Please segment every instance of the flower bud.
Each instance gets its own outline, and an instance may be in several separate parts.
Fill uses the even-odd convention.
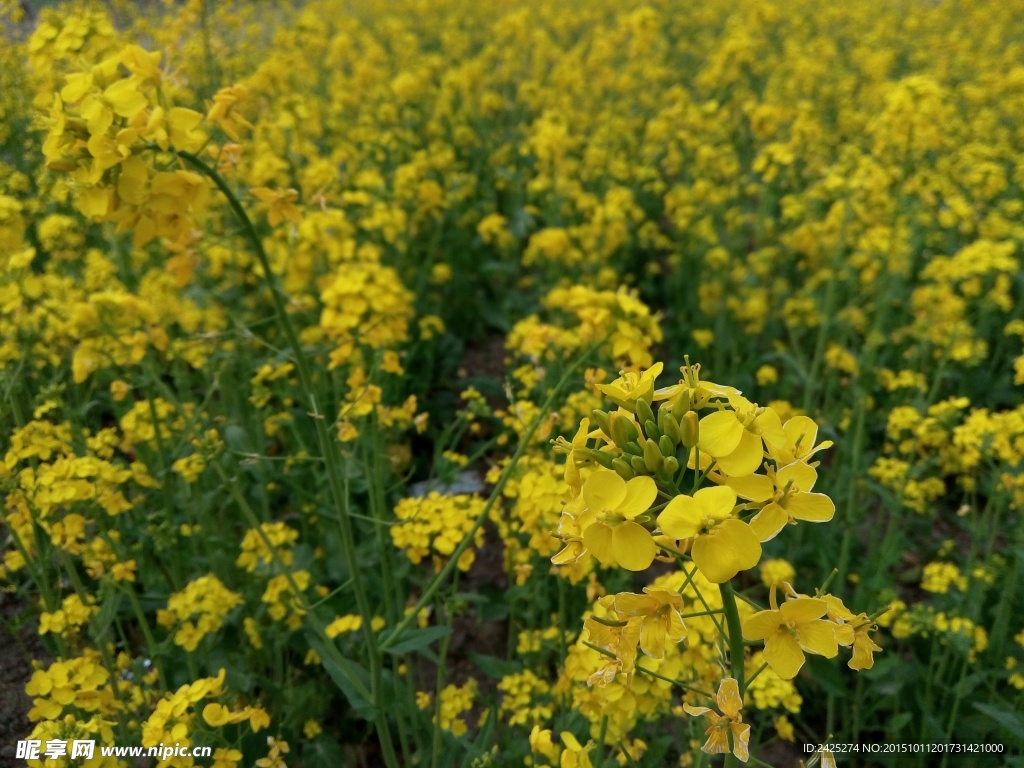
[[[630,456],[630,464],[633,470],[638,474],[644,474],[647,469],[646,464],[643,458],[638,456]]]
[[[673,454],[664,458],[663,465],[663,470],[673,476],[679,469],[679,461]]]
[[[628,464],[622,457],[613,459],[611,468],[625,480],[629,480],[635,477],[635,473],[629,463]]]
[[[616,457],[612,454],[602,450],[590,449],[583,455],[588,458],[592,459],[605,468],[610,469],[612,468],[612,462]]]
[[[644,429],[646,434],[649,439],[657,441],[663,435],[653,420],[647,420],[644,424]]]
[[[611,436],[610,427],[609,414],[605,411],[595,409],[591,415],[593,419],[598,425],[604,434],[609,437]]]
[[[674,443],[678,443],[680,440],[679,423],[673,414],[666,408],[660,408],[658,413],[659,419],[659,425],[662,433],[668,436]]]
[[[649,403],[643,399],[638,399],[636,402],[636,414],[640,423],[644,423],[647,421],[654,421],[654,414]]]
[[[630,437],[627,429],[625,417],[616,412],[609,415],[610,427],[610,431],[608,435],[612,440],[621,450],[625,450],[626,446],[630,441]]]
[[[659,447],[660,451],[664,457],[673,456],[675,453],[675,443],[666,435],[662,435],[659,441]]]
[[[688,450],[693,448],[698,443],[699,437],[699,419],[696,411],[689,411],[684,414],[680,424],[680,437],[683,444]]]
[[[628,454],[634,456],[643,456],[643,450],[639,444],[631,441],[625,445],[624,450],[624,454]],[[626,458],[628,459],[628,455]]]
[[[663,464],[664,458],[657,444],[654,440],[649,440],[644,444],[643,451],[643,458],[647,469],[651,472],[656,472]]]

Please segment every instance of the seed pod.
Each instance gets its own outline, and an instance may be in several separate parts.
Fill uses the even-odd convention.
[[[644,424],[644,429],[649,439],[657,441],[663,435],[653,420],[647,420]]]
[[[657,444],[654,440],[648,440],[644,446],[644,462],[647,468],[651,472],[656,472],[663,464],[664,458]]]
[[[692,411],[688,411],[683,417],[680,426],[680,435],[681,441],[687,449],[691,449],[699,442],[699,419],[696,412]]]
[[[622,457],[613,459],[611,468],[621,477],[625,480],[630,480],[636,475],[629,463],[628,464]]]

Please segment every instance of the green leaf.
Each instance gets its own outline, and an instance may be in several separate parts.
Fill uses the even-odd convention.
[[[521,664],[492,656],[484,654],[477,653],[470,651],[468,655],[478,669],[486,675],[494,679],[500,679],[504,677],[521,671]]]
[[[446,626],[433,626],[420,629],[411,630],[404,632],[404,639],[392,646],[385,649],[387,653],[394,655],[426,650],[436,640],[451,634],[451,628]]]
[[[118,613],[124,597],[116,588],[107,588],[107,584],[102,584],[100,590],[100,597],[101,607],[99,611],[90,621],[90,629],[93,637],[98,643],[104,641]]]
[[[909,712],[903,712],[896,716],[890,721],[887,733],[891,735],[897,734],[913,720],[913,714]]]
[[[1010,710],[982,703],[974,703],[973,707],[980,712],[995,722],[1017,739],[1024,741],[1024,718]]]
[[[306,631],[307,642],[317,653],[325,670],[357,714],[367,720],[376,720],[376,712],[371,702],[359,693],[353,681],[360,683],[364,689],[369,690],[370,680],[368,671],[361,665],[349,659],[344,658],[333,645],[329,646],[320,636],[311,631]]]

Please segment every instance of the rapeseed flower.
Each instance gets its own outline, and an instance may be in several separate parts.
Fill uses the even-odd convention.
[[[801,597],[793,598],[776,607],[774,588],[771,593],[773,608],[755,613],[743,621],[743,637],[749,641],[764,641],[764,659],[775,673],[785,680],[794,678],[804,664],[806,651],[833,659],[838,652],[835,627],[831,622],[822,618],[828,610],[828,605],[824,599]]]
[[[658,525],[663,534],[678,540],[692,539],[690,554],[695,565],[708,580],[714,583],[721,583],[733,578],[739,571],[755,567],[761,556],[761,545],[751,525],[733,516],[736,499],[735,491],[726,486],[699,489],[692,496],[682,495],[674,497],[657,517]]]
[[[636,520],[645,514],[657,497],[657,486],[650,477],[635,477],[627,482],[613,471],[601,469],[591,474],[581,488],[586,508],[578,517],[583,542],[589,552],[602,563],[608,565],[614,564],[631,571],[642,571],[650,566],[658,550],[649,531]]]

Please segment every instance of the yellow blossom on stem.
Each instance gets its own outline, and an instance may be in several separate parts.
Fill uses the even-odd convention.
[[[725,754],[731,751],[740,761],[745,762],[749,759],[749,745],[750,725],[743,723],[741,711],[743,702],[739,692],[737,679],[724,677],[720,684],[715,700],[721,714],[707,707],[698,707],[687,704],[683,705],[684,711],[693,716],[707,715],[709,725],[705,733],[709,737],[701,749],[708,754]],[[732,739],[732,746],[730,751],[729,737],[731,733]]]
[[[660,659],[664,657],[667,641],[677,645],[686,635],[686,627],[681,615],[682,607],[682,597],[674,591],[647,586],[644,590],[644,594],[620,593],[613,597],[613,606],[616,613],[620,618],[641,617],[639,645],[645,654],[651,658]]]
[[[742,624],[744,638],[749,641],[765,641],[764,658],[774,672],[784,679],[793,679],[804,664],[806,651],[833,659],[839,651],[833,623],[822,618],[829,607],[824,599],[801,597],[788,600],[780,607],[776,607],[774,587],[771,593],[771,609],[758,612],[748,617]]]
[[[681,495],[672,499],[658,517],[658,525],[663,533],[675,539],[693,539],[690,555],[701,573],[712,583],[722,583],[732,578],[740,571],[754,567],[761,558],[761,547],[757,537],[750,525],[732,515],[736,501],[736,493],[726,485],[699,489],[693,496]]]
[[[298,193],[295,189],[275,190],[265,187],[250,188],[250,192],[264,204],[269,224],[274,227],[286,220],[297,225],[302,222],[302,213],[295,204],[298,198]]]
[[[715,459],[720,470],[731,477],[743,477],[754,473],[761,464],[764,456],[764,443],[770,446],[785,445],[787,440],[779,415],[770,407],[760,407],[737,394],[729,397],[730,409],[721,410],[703,417],[700,421],[698,448]]]
[[[654,395],[654,384],[656,379],[662,371],[664,364],[659,362],[641,373],[621,371],[620,377],[608,384],[597,384],[596,388],[619,406],[635,413],[637,401],[642,399],[650,403]]]
[[[727,483],[740,496],[758,503],[768,502],[749,523],[762,542],[771,540],[787,525],[802,521],[819,523],[831,521],[835,512],[835,506],[831,499],[824,494],[810,492],[818,478],[815,469],[799,460],[776,471],[769,471],[768,475],[754,475],[728,479]]]
[[[799,461],[816,466],[817,462],[811,463],[811,459],[816,452],[832,447],[833,441],[827,440],[815,445],[817,436],[818,426],[814,420],[807,416],[802,415],[793,417],[786,421],[783,428],[786,438],[786,445],[768,445],[769,454],[780,467]]]
[[[650,566],[658,549],[649,531],[635,520],[649,509],[657,495],[657,487],[653,479],[644,476],[625,481],[616,472],[601,469],[593,473],[582,486],[582,496],[587,506],[579,520],[585,547],[604,565],[616,565],[630,571],[642,571]]]
[[[587,746],[583,747],[572,733],[564,730],[560,735],[561,740],[565,747],[560,760],[560,768],[592,768],[592,763],[588,754],[594,747],[593,742],[588,742]]]

